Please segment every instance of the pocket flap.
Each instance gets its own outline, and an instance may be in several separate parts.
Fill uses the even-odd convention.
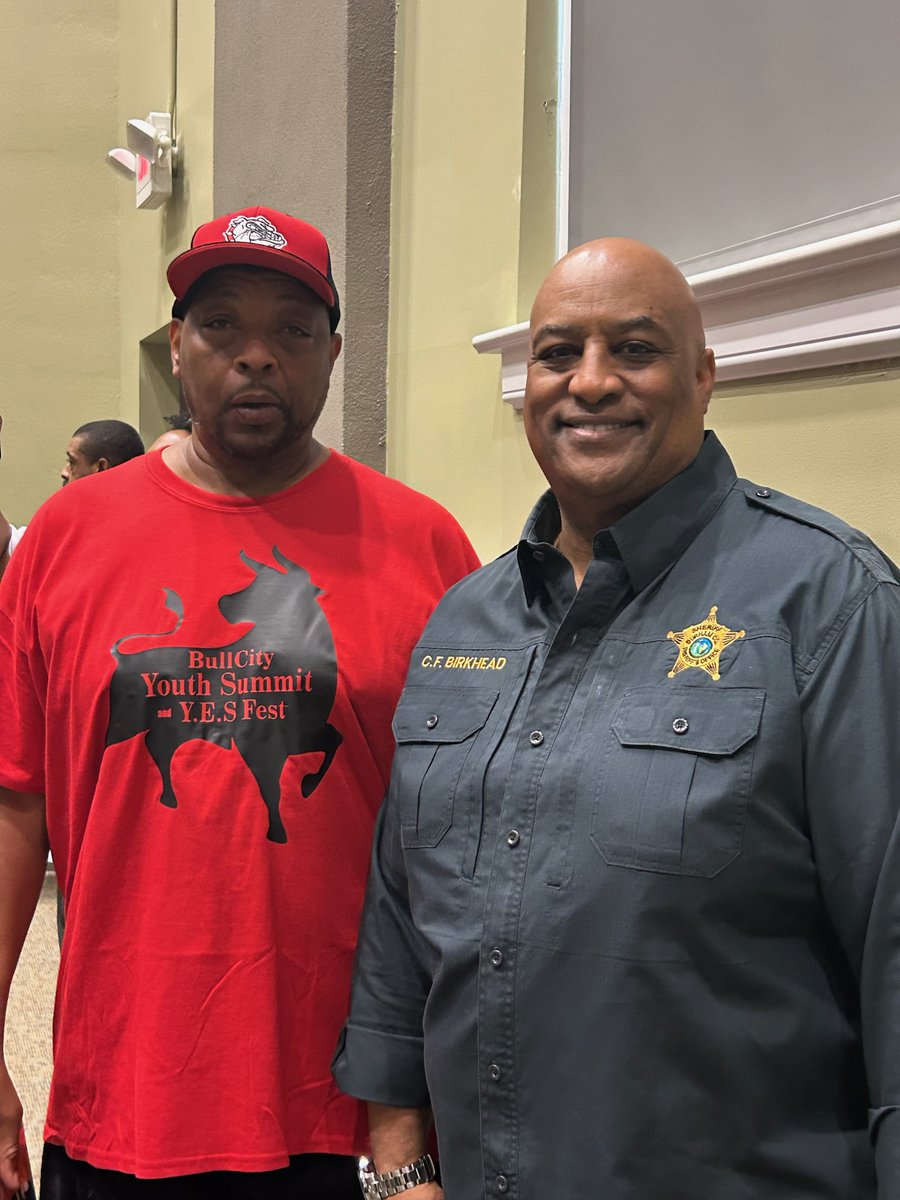
[[[499,696],[499,692],[479,689],[452,687],[436,688],[411,684],[404,691],[393,721],[393,730],[397,742],[452,743],[462,742],[484,726]]]
[[[725,688],[647,686],[631,689],[625,693],[612,726],[621,746],[657,747],[715,756],[733,754],[757,734],[765,698],[765,689],[736,687]]]

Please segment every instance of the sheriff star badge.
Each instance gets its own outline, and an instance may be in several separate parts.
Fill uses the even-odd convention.
[[[683,670],[694,667],[704,670],[715,680],[719,679],[719,659],[723,650],[735,641],[745,636],[745,630],[733,631],[718,623],[716,618],[717,606],[713,605],[706,619],[679,632],[669,631],[667,635],[679,648],[678,657],[668,677],[673,678]]]

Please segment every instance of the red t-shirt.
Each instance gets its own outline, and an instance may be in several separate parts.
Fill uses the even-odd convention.
[[[45,794],[51,849],[68,910],[53,1031],[56,1057],[45,1136],[93,1165],[150,1178],[220,1169],[258,1171],[285,1166],[288,1155],[307,1152],[357,1154],[366,1148],[363,1106],[337,1092],[328,1068],[344,1018],[374,818],[387,784],[393,748],[390,723],[414,642],[443,592],[478,563],[460,526],[438,504],[333,451],[323,465],[291,488],[263,499],[219,497],[182,482],[153,454],[68,487],[39,511],[0,588],[0,786]]]

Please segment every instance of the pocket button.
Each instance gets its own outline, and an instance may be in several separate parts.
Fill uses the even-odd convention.
[[[672,729],[676,735],[683,735],[688,731],[689,727],[688,719],[680,717],[672,721]]]
[[[439,721],[437,714],[433,714],[428,716],[425,722],[426,728],[430,730],[434,729],[437,725]]]

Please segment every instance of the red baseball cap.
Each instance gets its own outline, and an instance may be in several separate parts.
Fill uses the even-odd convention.
[[[225,266],[258,266],[281,272],[298,279],[320,297],[329,309],[331,330],[336,329],[340,316],[339,298],[332,275],[330,253],[326,238],[315,226],[294,217],[260,205],[217,218],[200,226],[193,235],[190,248],[175,258],[167,268],[167,279],[176,299],[172,315],[181,319],[187,310],[184,302],[193,285],[208,271]]]

